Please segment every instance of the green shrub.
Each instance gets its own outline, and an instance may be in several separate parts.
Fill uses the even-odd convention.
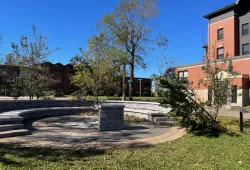
[[[149,92],[143,92],[143,96],[149,96]]]
[[[61,91],[57,91],[54,93],[54,97],[63,97],[64,95],[65,94]]]
[[[75,91],[73,94],[72,92],[73,100],[86,100],[86,97],[84,91],[80,90]]]

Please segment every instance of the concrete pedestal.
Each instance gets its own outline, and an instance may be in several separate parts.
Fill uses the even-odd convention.
[[[101,105],[99,108],[99,124],[98,129],[100,132],[105,131],[115,131],[122,130],[124,127],[124,105]]]

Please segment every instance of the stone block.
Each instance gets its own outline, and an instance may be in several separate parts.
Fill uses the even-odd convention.
[[[98,127],[99,131],[115,131],[122,130],[124,126],[124,105],[103,105],[99,107],[99,125]]]

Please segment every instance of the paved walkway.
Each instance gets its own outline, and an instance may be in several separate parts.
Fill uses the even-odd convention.
[[[219,114],[219,116],[223,116],[230,117],[239,118],[240,116],[239,111],[234,110],[220,109]],[[245,118],[243,119],[250,119],[250,113],[244,113],[243,117]]]
[[[185,130],[177,127],[170,128],[156,127],[152,123],[144,122],[136,123],[132,121],[126,121],[126,125],[124,130],[116,132],[98,132],[97,127],[92,125],[97,121],[97,117],[80,115],[70,115],[68,116],[64,116],[47,118],[34,121],[26,121],[25,126],[31,131],[31,135],[17,137],[7,138],[0,139],[0,143],[12,144],[24,147],[38,147],[78,149],[95,148],[99,149],[110,148],[122,148],[134,146],[149,146],[174,140],[179,138],[186,134]]]

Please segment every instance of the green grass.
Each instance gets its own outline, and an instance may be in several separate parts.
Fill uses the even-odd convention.
[[[189,134],[184,137],[173,142],[166,143],[155,146],[144,148],[125,149],[103,150],[86,150],[78,151],[68,150],[36,149],[28,148],[22,149],[4,145],[0,145],[0,169],[53,169],[53,170],[60,169],[130,169],[195,169],[250,169],[250,121],[245,121],[245,133],[243,134],[238,133],[234,134],[206,133],[195,133]],[[222,120],[231,125],[238,125],[238,119],[224,118]]]
[[[138,101],[153,102],[157,102],[157,97],[139,97],[135,96],[133,97],[134,101]],[[99,96],[98,99],[101,100],[120,100],[123,98],[119,97],[110,97],[110,99],[107,98],[107,96]],[[88,99],[89,100],[93,100],[94,98],[94,96],[88,96],[87,100]],[[67,97],[71,99],[74,98],[70,95],[65,95],[65,97]],[[128,100],[128,97],[125,99]]]
[[[250,112],[250,106],[247,106],[243,108],[247,109],[246,110]]]

